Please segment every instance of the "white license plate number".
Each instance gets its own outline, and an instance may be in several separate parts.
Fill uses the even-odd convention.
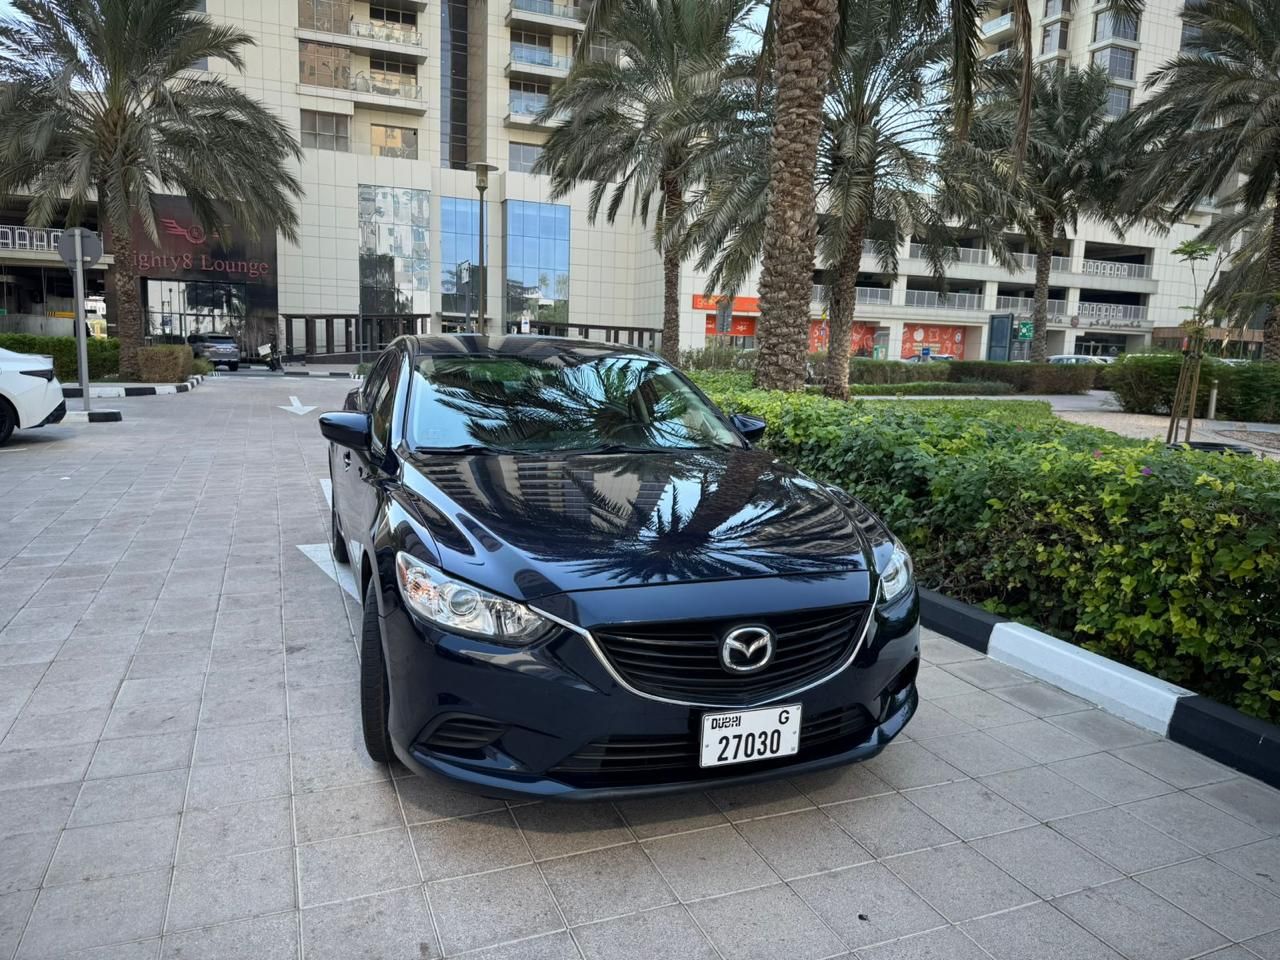
[[[700,765],[704,768],[769,759],[798,753],[801,718],[801,704],[790,704],[744,711],[703,714]]]

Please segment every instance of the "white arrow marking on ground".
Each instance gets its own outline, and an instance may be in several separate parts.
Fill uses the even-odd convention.
[[[302,406],[297,396],[290,396],[291,405],[287,406],[283,405],[279,405],[280,409],[299,415],[304,415],[315,409],[315,406]]]
[[[349,565],[343,564],[336,564],[333,558],[330,546],[326,544],[297,545],[299,550],[316,564],[328,577],[336,582],[346,593],[359,602],[359,591],[352,571]]]
[[[332,506],[332,481],[327,479],[321,479],[320,482],[326,501],[327,505]]]

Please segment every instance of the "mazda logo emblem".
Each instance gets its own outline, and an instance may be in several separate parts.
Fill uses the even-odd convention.
[[[721,664],[728,672],[739,674],[755,673],[765,668],[772,660],[775,650],[775,639],[773,634],[767,627],[754,625],[736,627],[725,635],[721,644],[720,653]]]

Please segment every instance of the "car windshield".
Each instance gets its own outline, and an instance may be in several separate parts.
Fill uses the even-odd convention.
[[[672,367],[654,357],[565,353],[543,356],[471,355],[428,356],[418,359],[411,384],[408,441],[419,449],[482,451],[543,452],[551,451],[622,452],[678,448],[740,447],[741,442],[714,410]]]

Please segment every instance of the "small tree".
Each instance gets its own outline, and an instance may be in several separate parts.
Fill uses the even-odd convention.
[[[125,377],[137,376],[137,351],[144,338],[143,318],[132,231],[135,216],[152,240],[157,236],[153,191],[184,194],[206,231],[278,232],[295,241],[298,221],[293,201],[303,192],[289,166],[301,153],[287,127],[264,107],[217,76],[194,68],[212,57],[243,70],[242,49],[255,41],[236,28],[217,25],[198,11],[198,0],[13,0],[16,16],[0,17],[0,200],[29,195],[26,222],[46,226],[61,217],[70,226],[81,222],[89,205],[96,202],[99,223],[114,261],[110,269],[115,289],[114,317],[121,344],[120,370]]]

